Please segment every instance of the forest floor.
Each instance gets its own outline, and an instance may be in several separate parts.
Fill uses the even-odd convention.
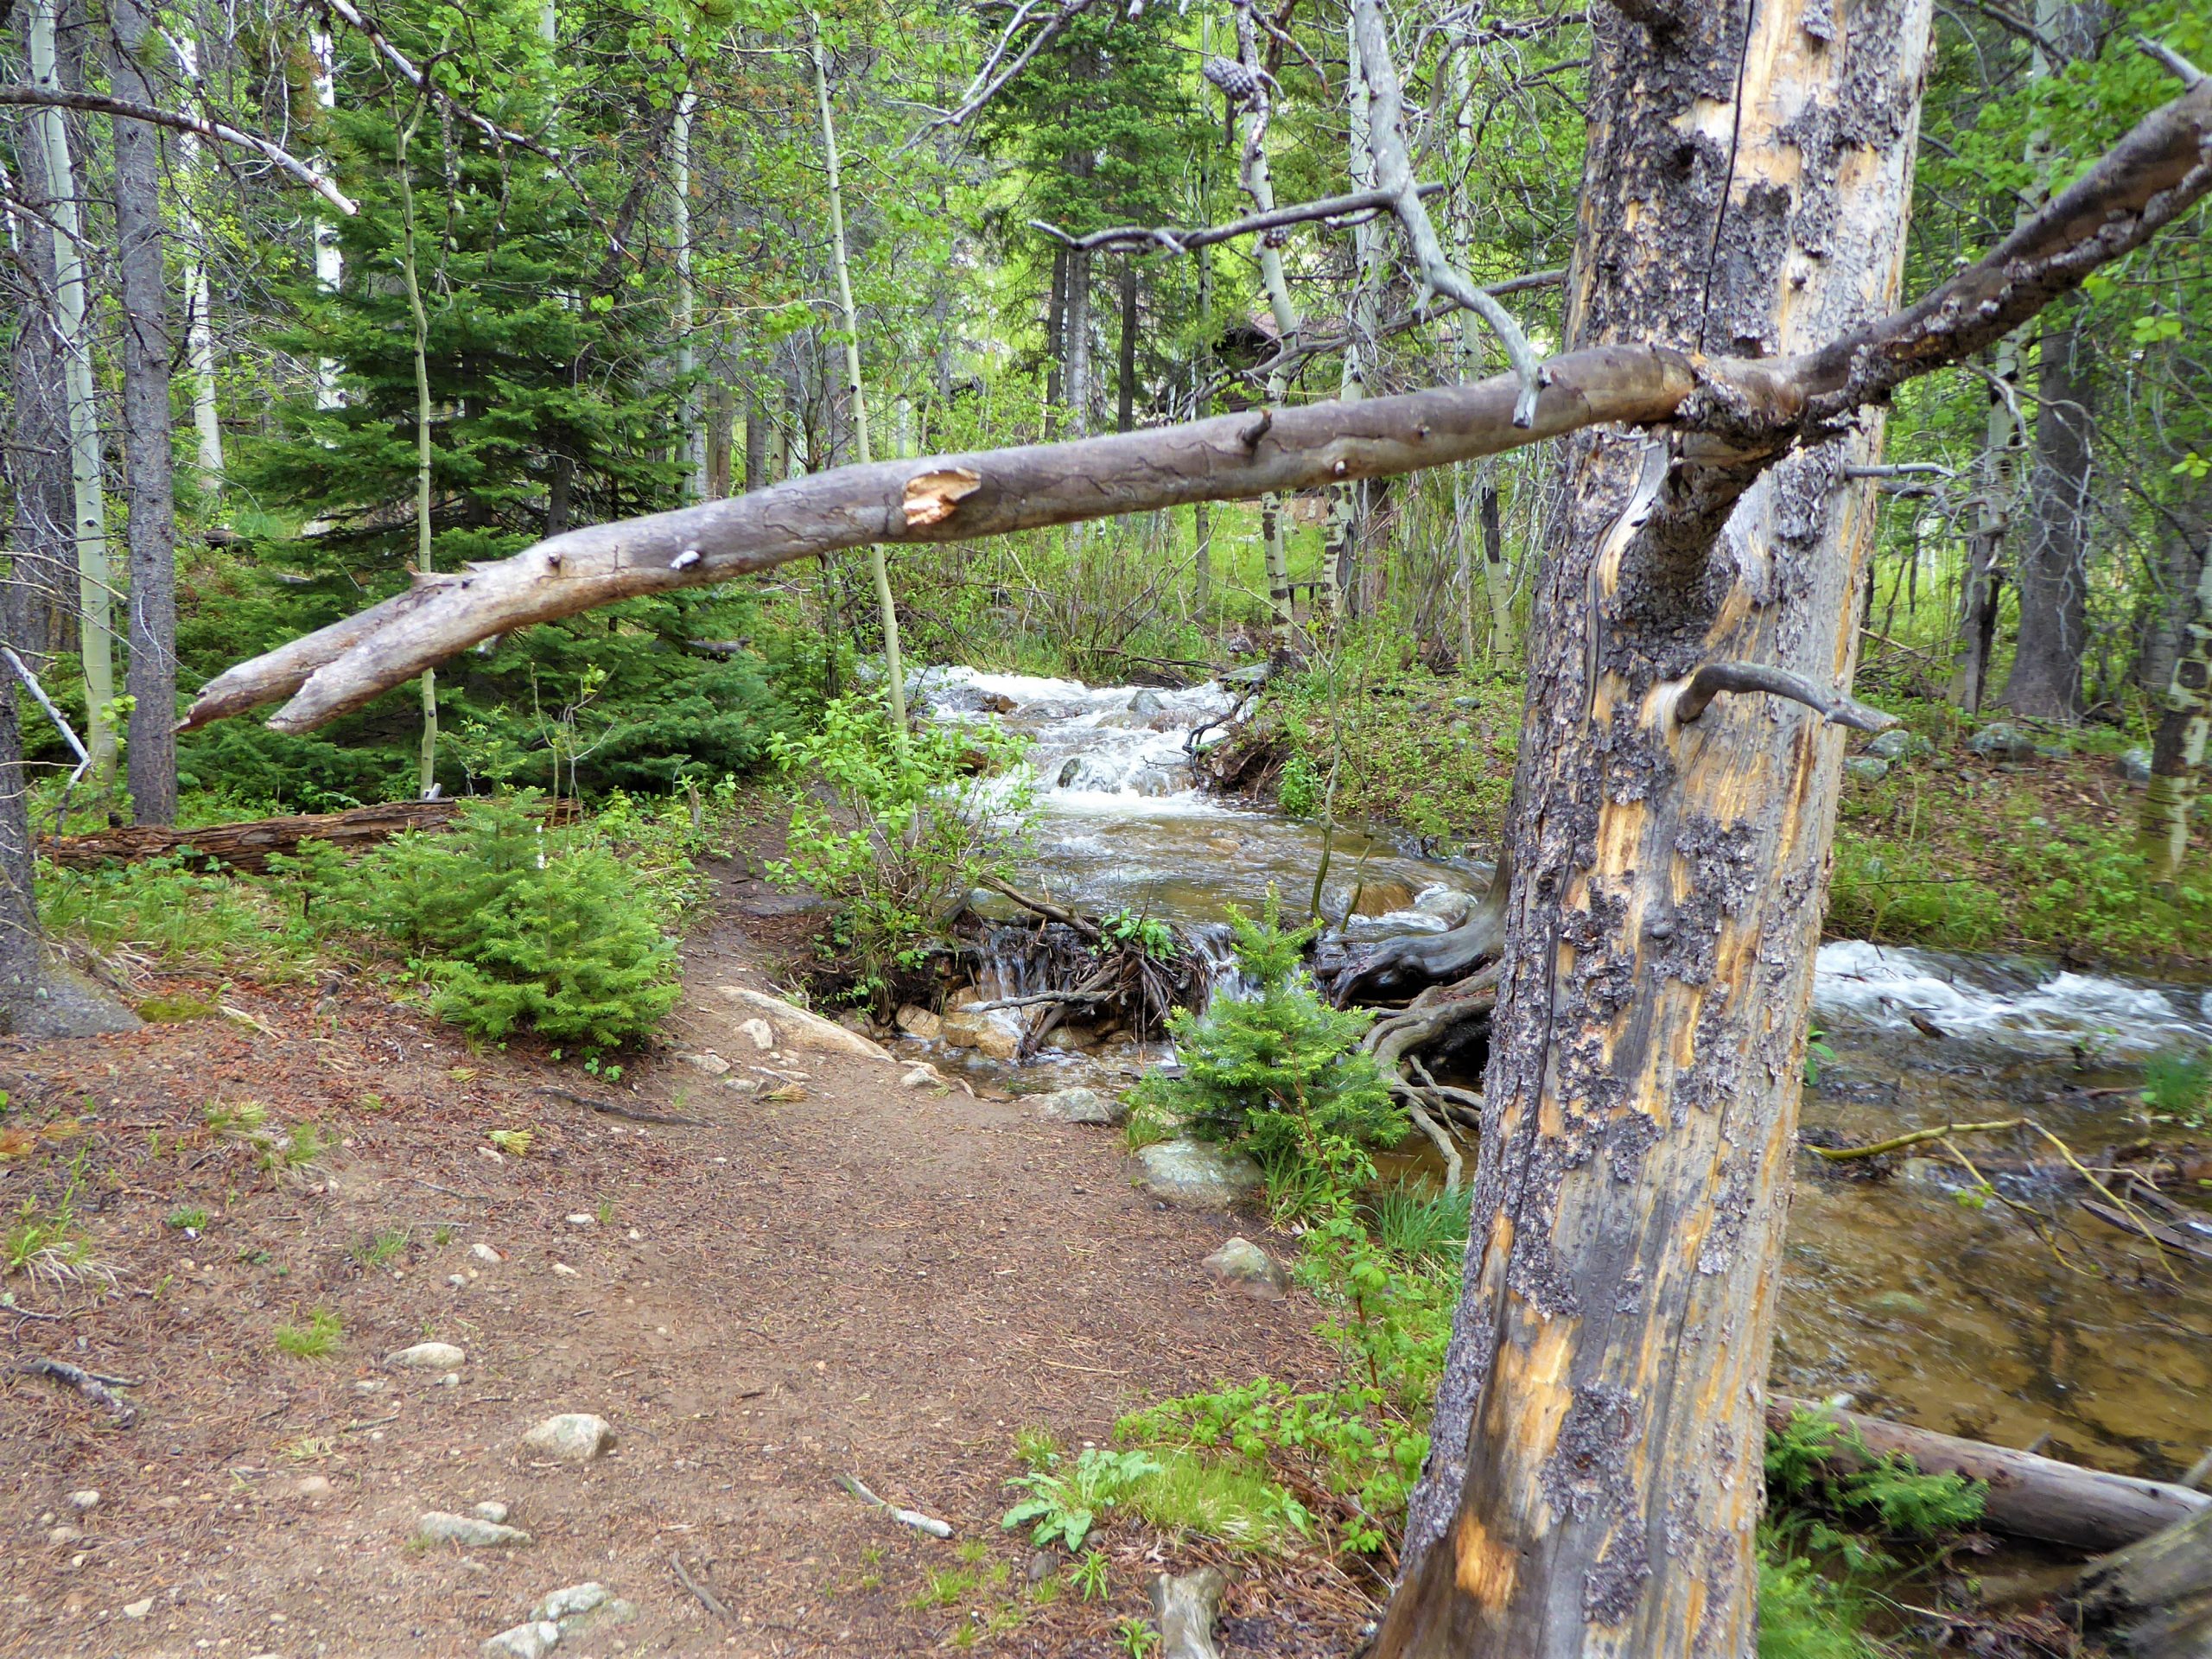
[[[1132,1190],[1118,1135],[1039,1122],[1019,1103],[899,1085],[904,1067],[853,1054],[755,1050],[719,983],[764,987],[798,925],[721,869],[722,897],[686,945],[686,998],[669,1047],[609,1084],[522,1051],[484,1051],[397,1004],[365,976],[286,987],[168,983],[221,1004],[222,1014],[77,1043],[0,1046],[0,1081],[13,1102],[0,1166],[8,1219],[52,1212],[75,1160],[74,1221],[112,1289],[7,1278],[8,1363],[0,1364],[1,1655],[472,1655],[560,1587],[596,1580],[625,1604],[570,1627],[557,1651],[884,1655],[965,1647],[1006,1654],[1115,1654],[1116,1624],[1143,1611],[1152,1574],[1197,1564],[1187,1551],[1125,1523],[1111,1529],[1107,1599],[1083,1600],[1060,1573],[1036,1589],[1027,1541],[1001,1528],[1017,1428],[1042,1425],[1071,1447],[1106,1438],[1130,1407],[1262,1372],[1309,1387],[1335,1370],[1306,1296],[1261,1303],[1212,1285],[1199,1261],[1235,1232],[1287,1251],[1255,1218],[1168,1211]],[[1344,1654],[1370,1608],[1325,1564],[1236,1562],[1224,1630],[1230,1655]],[[530,1542],[486,1549],[410,1541],[426,1512],[469,1513],[500,1503]],[[572,1411],[613,1425],[613,1450],[588,1463],[550,1463],[520,1447],[533,1424]],[[133,1425],[19,1363],[41,1355],[130,1380]],[[952,1524],[952,1541],[925,1537],[839,1489],[840,1475]],[[675,1055],[713,1048],[783,1098],[741,1096]],[[433,1339],[466,1351],[453,1373],[389,1368],[388,1353]],[[527,1133],[523,1156],[493,1147],[492,1130]]]

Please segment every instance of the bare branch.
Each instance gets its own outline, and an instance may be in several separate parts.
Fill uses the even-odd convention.
[[[1058,10],[1004,69],[994,75],[993,72],[1005,59],[1019,31],[1033,10],[1035,0],[1020,6],[964,94],[960,106],[929,123],[908,143],[907,149],[929,132],[944,127],[963,125],[1020,73],[1044,47],[1058,38],[1092,3],[1092,0],[1061,0]]]
[[[2139,49],[2159,62],[2179,79],[2185,89],[2195,87],[2203,78],[2203,73],[2181,54],[2162,42],[2139,33],[2135,38]]]
[[[1379,0],[1353,0],[1352,10],[1363,72],[1372,95],[1368,140],[1378,188],[1392,194],[1394,209],[1407,236],[1425,283],[1461,306],[1477,312],[1497,336],[1520,380],[1521,395],[1514,413],[1516,425],[1532,422],[1540,382],[1540,365],[1524,335],[1500,303],[1478,288],[1452,264],[1441,245],[1415,186],[1403,130],[1402,94]]]
[[[1351,214],[1393,208],[1396,194],[1377,189],[1356,192],[1249,215],[1223,225],[1187,230],[1167,227],[1117,226],[1076,237],[1040,220],[1028,220],[1029,225],[1071,249],[1088,250],[1128,244],[1154,245],[1173,253],[1190,252],[1242,236],[1281,229],[1303,223],[1338,219]],[[1423,196],[1440,193],[1448,187],[1440,181],[1419,187]]]
[[[347,0],[318,0],[323,8],[361,34],[419,92],[444,107],[495,143],[511,143],[537,151],[542,148],[526,136],[500,127],[438,87],[429,75],[415,64],[385,36],[376,25]]]
[[[0,85],[0,105],[53,106],[139,121],[254,151],[315,190],[348,217],[357,213],[357,205],[309,167],[270,140],[223,124],[126,99],[30,85]]]
[[[1833,722],[1867,732],[1878,732],[1899,724],[1897,718],[1827,690],[1802,677],[1775,666],[1742,662],[1721,662],[1704,664],[1691,676],[1673,704],[1672,717],[1680,725],[1697,721],[1717,695],[1757,693],[1776,696],[1804,704]]]

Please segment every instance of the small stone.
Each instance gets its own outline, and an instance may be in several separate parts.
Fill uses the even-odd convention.
[[[1232,1236],[1213,1253],[1204,1258],[1203,1265],[1217,1282],[1240,1290],[1256,1300],[1279,1300],[1287,1294],[1290,1281],[1284,1269],[1263,1249],[1240,1236]]]
[[[912,1037],[925,1040],[933,1040],[938,1036],[941,1022],[938,1014],[918,1006],[909,1004],[898,1008],[894,1021],[899,1030]]]
[[[78,1542],[85,1535],[80,1529],[72,1525],[63,1524],[54,1527],[47,1535],[49,1546],[64,1547]]]
[[[943,1085],[944,1079],[932,1065],[917,1065],[901,1076],[899,1087],[906,1090],[917,1090]]]
[[[1862,1305],[1866,1311],[1882,1318],[1918,1319],[1928,1318],[1931,1312],[1929,1306],[1923,1299],[1908,1291],[1894,1289],[1878,1293],[1866,1299]]]
[[[1846,772],[1862,781],[1872,783],[1880,781],[1888,776],[1891,762],[1871,753],[1850,757],[1844,763]]]
[[[1888,729],[1874,736],[1865,747],[1866,754],[1894,764],[1931,753],[1933,747],[1929,739],[1902,727]]]
[[[732,1077],[722,1080],[715,1086],[743,1096],[751,1096],[759,1094],[762,1085],[757,1077]]]
[[[387,1355],[385,1363],[390,1368],[448,1371],[463,1365],[466,1358],[464,1349],[452,1344],[435,1341],[418,1344]]]
[[[1056,1566],[1055,1558],[1048,1552],[1042,1549],[1032,1552],[1027,1565],[1026,1576],[1029,1584],[1035,1585],[1052,1576]]]
[[[752,1042],[757,1051],[764,1052],[772,1051],[777,1046],[777,1040],[773,1028],[767,1020],[759,1018],[749,1018],[741,1022],[736,1029]]]
[[[2117,767],[2124,781],[2134,785],[2147,785],[2151,779],[2152,756],[2151,750],[2139,746],[2126,750],[2118,758]]]
[[[566,1263],[559,1262],[556,1262],[550,1264],[550,1272],[558,1276],[574,1278],[581,1276],[579,1270]]]
[[[447,1276],[445,1282],[451,1287],[459,1288],[465,1288],[468,1281],[462,1274],[454,1274]]]
[[[451,1372],[442,1376],[439,1380],[438,1386],[448,1388],[458,1388],[461,1379],[458,1372]]]
[[[565,1462],[588,1462],[604,1453],[614,1442],[614,1430],[603,1418],[589,1414],[567,1413],[549,1417],[529,1431],[521,1441],[524,1449],[539,1456]]]
[[[680,1052],[676,1058],[681,1063],[710,1077],[721,1077],[732,1070],[732,1063],[717,1053],[709,1052]]]
[[[499,1263],[505,1259],[500,1252],[486,1243],[478,1243],[471,1246],[470,1254],[476,1260],[489,1263]]]
[[[336,1491],[334,1483],[326,1477],[318,1474],[303,1477],[297,1484],[296,1489],[296,1495],[304,1499],[317,1501],[333,1497]]]
[[[1968,741],[1967,747],[1972,753],[1986,759],[2024,760],[2034,756],[2036,745],[2031,736],[2018,727],[2000,721],[1976,732]]]
[[[561,1632],[559,1625],[550,1621],[536,1620],[510,1629],[486,1640],[480,1648],[486,1659],[538,1659],[559,1643]]]
[[[1085,1087],[1071,1087],[1030,1097],[1030,1103],[1043,1120],[1057,1122],[1116,1127],[1127,1121],[1127,1106],[1119,1099]]]
[[[588,1228],[596,1224],[596,1218],[589,1214],[579,1212],[567,1215],[564,1219],[570,1227]]]
[[[503,1524],[508,1522],[511,1511],[508,1503],[494,1500],[487,1500],[474,1505],[473,1512],[478,1518],[498,1524]]]
[[[87,1513],[99,1506],[102,1501],[102,1493],[95,1489],[82,1489],[68,1492],[66,1502],[80,1514]]]
[[[610,1593],[603,1585],[596,1581],[587,1581],[556,1590],[544,1598],[533,1611],[533,1618],[543,1621],[564,1621],[591,1611],[609,1599]]]
[[[124,1605],[121,1610],[124,1618],[135,1620],[143,1620],[149,1615],[154,1605],[153,1598],[149,1597]]]
[[[529,1532],[474,1516],[433,1511],[423,1514],[417,1521],[413,1538],[424,1544],[449,1543],[467,1548],[499,1548],[527,1544],[532,1540]]]
[[[993,1012],[976,1013],[963,1009],[944,1015],[939,1023],[942,1040],[953,1046],[977,1050],[994,1060],[1010,1060],[1017,1057],[1021,1034],[1010,1022],[1000,1020]]]
[[[1176,1139],[1147,1146],[1135,1154],[1138,1185],[1158,1198],[1192,1208],[1224,1209],[1258,1191],[1265,1184],[1262,1171],[1249,1156],[1187,1139]]]
[[[632,1227],[626,1232],[626,1238],[631,1242],[642,1242],[644,1236],[639,1229]]]
[[[360,1378],[352,1384],[353,1393],[361,1395],[370,1395],[385,1391],[390,1386],[384,1378]]]

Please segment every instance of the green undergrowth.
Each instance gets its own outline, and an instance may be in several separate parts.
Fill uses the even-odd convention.
[[[205,871],[188,854],[85,872],[41,866],[39,892],[45,925],[124,968],[285,982],[342,960],[377,971],[442,1020],[494,1042],[524,1031],[589,1056],[638,1041],[652,1032],[677,999],[673,931],[704,888],[692,858],[712,844],[734,792],[728,783],[715,791],[646,800],[615,793],[575,826],[543,828],[543,800],[528,791],[467,802],[453,827],[441,833],[410,833],[351,856],[324,842],[303,842],[296,856],[272,858],[267,875]]]

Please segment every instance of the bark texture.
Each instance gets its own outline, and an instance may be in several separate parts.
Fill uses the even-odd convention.
[[[2017,572],[2020,620],[2014,661],[2000,701],[2017,714],[2071,723],[2081,713],[2082,667],[2087,645],[2088,561],[2092,502],[2094,385],[2086,340],[2077,321],[2045,333],[2038,374],[2038,409],[2026,540]]]
[[[2209,738],[2212,736],[2212,546],[2207,546],[2197,563],[2196,585],[2185,601],[2186,609],[2153,737],[2150,778],[2140,818],[2139,840],[2155,883],[2170,884],[2177,880],[2188,849],[2191,819],[2200,791]]]
[[[73,510],[63,367],[53,320],[57,282],[53,233],[41,219],[17,214],[9,226],[17,260],[18,308],[12,347],[10,423],[5,470],[13,503],[10,580],[21,608],[13,625],[13,644],[36,667],[75,645],[77,591],[73,529]],[[34,213],[46,217],[50,208],[39,120],[25,118],[16,135],[21,168],[14,185]]]
[[[129,509],[127,531],[129,582],[125,690],[133,702],[128,719],[126,778],[136,823],[168,824],[176,817],[176,610],[170,366],[173,348],[161,208],[162,141],[158,129],[139,122],[117,121],[113,135],[118,269],[122,300],[123,439]],[[138,102],[155,103],[156,92],[141,61],[155,22],[147,0],[116,0],[111,13],[110,79],[118,94]]]
[[[1821,685],[1848,687],[1855,609],[1873,527],[1872,488],[1842,476],[1879,450],[1878,419],[1852,434],[1770,465],[1688,433],[1648,524],[1624,538],[1623,509],[1645,458],[1643,444],[1594,431],[1571,441],[1565,512],[1538,588],[1522,752],[1509,827],[1512,871],[1466,1281],[1433,1425],[1432,1461],[1411,1511],[1403,1575],[1376,1646],[1386,1656],[1747,1656],[1755,1647],[1753,1535],[1762,1494],[1762,1411],[1810,984],[1842,737],[1796,701],[1727,696],[1688,728],[1665,717],[1694,670],[1718,658],[1775,665]],[[1573,346],[1644,338],[1687,350],[1766,359],[1847,337],[1879,318],[1897,290],[1929,16],[1928,0],[1847,0],[1807,9],[1732,3],[1689,10],[1659,30],[1596,8],[1589,145],[1568,323]],[[1616,569],[1593,565],[1596,550],[1625,548]]]
[[[2091,1565],[2075,1587],[2083,1623],[2107,1634],[2123,1652],[2149,1659],[2202,1659],[2212,1651],[2212,1506],[2207,1506],[2188,1519]]]

